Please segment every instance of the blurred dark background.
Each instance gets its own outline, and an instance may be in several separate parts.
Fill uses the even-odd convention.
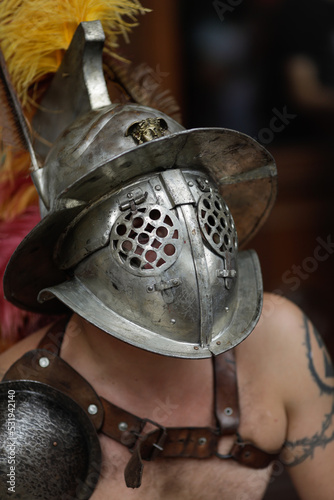
[[[321,332],[330,350],[334,354],[334,336],[331,330],[331,315],[334,274],[334,199],[333,194],[334,164],[334,0],[199,0],[195,3],[191,0],[147,0],[144,5],[154,10],[140,18],[140,26],[133,31],[130,45],[124,49],[130,60],[147,63],[163,87],[171,90],[180,105],[184,126],[188,128],[199,126],[218,126],[235,129],[254,137],[272,153],[277,163],[279,188],[276,205],[264,226],[248,246],[256,249],[261,259],[265,290],[282,293],[304,309]]]
[[[278,169],[279,188],[277,202],[267,222],[249,246],[255,249],[260,256],[265,290],[283,294],[301,307],[306,312],[322,335],[333,357],[334,355],[334,336],[331,329],[334,270],[334,199],[333,195],[334,165],[334,0],[194,0],[145,0],[144,5],[154,10],[142,17],[131,38],[131,45],[124,48],[131,60],[148,64],[163,87],[170,89],[180,104],[184,125],[188,128],[199,126],[218,126],[235,129],[254,137],[275,156]],[[298,499],[284,473],[273,481],[266,496],[266,500],[293,500]]]

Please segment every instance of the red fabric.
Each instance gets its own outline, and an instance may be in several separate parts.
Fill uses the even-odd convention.
[[[0,274],[1,278],[0,291],[0,307],[1,329],[1,336],[4,341],[9,342],[14,342],[32,331],[39,321],[40,315],[27,312],[19,309],[5,300],[3,289],[3,280],[4,274],[8,261],[18,245],[40,220],[39,210],[36,206],[27,208],[25,212],[10,221],[0,221]]]

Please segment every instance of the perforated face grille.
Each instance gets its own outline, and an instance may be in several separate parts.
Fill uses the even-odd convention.
[[[129,211],[123,214],[118,218],[113,227],[111,233],[111,249],[113,253],[118,260],[128,271],[137,276],[148,276],[157,274],[171,266],[177,259],[181,249],[181,244],[182,240],[181,229],[178,219],[169,211],[158,205],[151,205],[144,207],[140,207],[136,213]]]
[[[198,203],[198,220],[204,237],[211,247],[221,256],[228,252],[232,254],[237,250],[237,236],[233,219],[228,207],[222,198],[218,194],[212,193],[204,193],[201,197]]]

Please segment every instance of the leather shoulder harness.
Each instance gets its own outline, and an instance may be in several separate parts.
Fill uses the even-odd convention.
[[[125,480],[128,487],[136,488],[140,486],[143,469],[143,460],[150,461],[157,458],[188,457],[202,459],[216,456],[221,459],[235,460],[242,465],[257,469],[267,467],[280,453],[267,453],[249,442],[244,442],[238,433],[240,416],[234,351],[231,350],[213,358],[215,379],[214,390],[216,427],[165,427],[149,419],[136,416],[113,404],[97,394],[91,385],[75,370],[59,356],[67,321],[63,320],[50,328],[40,342],[37,349],[26,353],[10,367],[2,381],[13,381],[26,380],[40,382],[66,395],[84,411],[94,426],[97,440],[97,433],[103,433],[125,446],[131,451],[131,456],[125,470]],[[236,439],[229,453],[225,455],[218,454],[218,442],[223,435],[236,435]]]

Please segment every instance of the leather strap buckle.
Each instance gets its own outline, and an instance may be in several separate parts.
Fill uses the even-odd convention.
[[[141,433],[133,432],[137,437],[137,441],[141,441],[140,445],[142,450],[142,458],[148,461],[152,460],[163,450],[163,446],[167,436],[167,429],[163,426],[152,420],[147,418],[142,419],[142,425]],[[144,431],[146,426],[150,425],[156,428],[145,433]],[[135,448],[139,443],[137,442]]]
[[[137,438],[136,443],[132,450],[132,455],[126,467],[124,472],[126,484],[128,487],[135,488],[140,487],[143,470],[143,460],[150,461],[154,459],[163,449],[164,442],[167,436],[167,431],[165,427],[147,418],[141,420],[143,424],[142,430],[149,424],[156,428],[146,433],[140,433],[134,432]]]

